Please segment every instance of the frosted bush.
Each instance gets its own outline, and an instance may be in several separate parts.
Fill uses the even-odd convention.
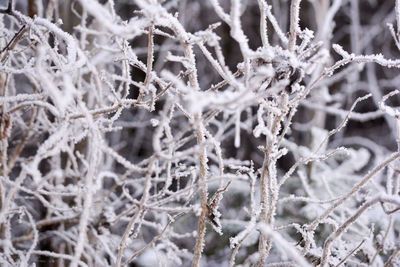
[[[397,266],[399,261],[400,151],[399,71],[400,65],[400,1],[316,0],[206,0],[202,1],[150,0],[121,1],[105,0],[48,0],[10,1],[0,11],[0,106],[0,266],[359,266]]]

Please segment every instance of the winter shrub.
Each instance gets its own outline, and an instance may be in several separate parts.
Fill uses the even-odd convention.
[[[9,0],[0,11],[0,148],[0,266],[331,266],[398,266],[400,261],[399,225],[400,196],[400,116],[398,92],[400,60],[400,1],[316,0],[131,0]]]

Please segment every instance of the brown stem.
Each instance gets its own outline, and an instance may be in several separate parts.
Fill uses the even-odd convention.
[[[153,62],[154,44],[154,34],[153,36],[154,28],[154,22],[151,22],[151,24],[149,28],[148,47],[147,60],[147,64],[146,75],[144,83],[144,87],[147,89],[148,89],[151,79],[151,74]],[[141,89],[137,100],[137,103],[140,103],[142,101],[143,97],[144,94],[143,89]]]
[[[201,147],[200,156],[200,185],[202,186],[201,205],[202,210],[200,215],[197,236],[196,244],[194,248],[194,257],[192,265],[194,267],[198,267],[203,249],[204,244],[205,228],[207,208],[207,196],[208,192],[207,177],[206,179],[208,166],[207,165],[207,160],[206,147],[204,144],[204,126],[199,114],[196,114],[196,121],[198,122],[197,131],[197,144]]]

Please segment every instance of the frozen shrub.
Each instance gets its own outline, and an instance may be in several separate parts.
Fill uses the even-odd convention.
[[[0,266],[345,266],[397,266],[399,261],[400,117],[398,90],[400,59],[400,1],[316,0],[203,0],[134,0],[48,0],[9,1],[0,9],[0,152]]]

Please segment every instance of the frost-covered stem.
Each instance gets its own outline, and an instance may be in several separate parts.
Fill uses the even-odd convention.
[[[173,221],[171,218],[159,234],[156,236],[141,249],[136,252],[126,261],[121,265],[123,267],[127,265],[131,262],[137,257],[150,247],[161,238],[168,228]],[[177,214],[179,215],[174,216],[174,220],[175,219],[183,213]]]
[[[0,223],[4,223],[6,219],[6,216],[9,211],[10,207],[11,209],[11,204],[10,204],[13,200],[16,194],[20,188],[20,186],[24,181],[27,176],[27,173],[24,167],[26,166],[24,166],[17,179],[13,182],[13,186],[12,188],[7,191],[9,191],[7,195],[3,201],[0,212]]]
[[[7,135],[8,129],[5,129],[10,126],[3,125],[8,115],[6,112],[7,102],[0,103],[1,104],[0,113],[0,143],[1,141],[0,148],[1,148],[0,161],[1,167],[0,172],[4,180],[8,176],[7,153],[8,141],[8,137]],[[6,74],[0,73],[0,83],[1,87],[0,98],[6,98],[7,78]],[[2,181],[0,181],[0,211],[4,210],[4,202],[5,192]],[[0,222],[3,220],[0,216]],[[3,225],[0,223],[0,227]],[[5,133],[4,135],[3,137],[3,133]]]
[[[246,61],[249,55],[250,51],[247,38],[244,33],[242,27],[240,20],[240,0],[232,0],[230,17],[231,21],[230,25],[231,31],[231,35],[238,43],[242,54],[244,58],[244,61]]]
[[[189,81],[191,88],[195,90],[199,90],[200,88],[198,81],[198,80],[195,55],[193,51],[193,44],[190,43],[186,32],[181,24],[175,19],[171,21],[172,22],[173,29],[180,39],[184,50],[184,54],[190,63],[191,64],[190,69],[189,77]],[[168,15],[172,17],[169,13]]]
[[[261,176],[261,220],[262,222],[266,222],[268,213],[267,212],[267,207],[269,198],[270,198],[268,190],[268,168],[270,164],[269,159],[267,152],[265,152]],[[260,258],[258,264],[258,266],[263,266],[268,255],[267,240],[265,236],[261,234],[259,244]]]
[[[265,1],[266,0],[258,0],[258,3],[260,11],[260,34],[263,47],[265,47],[269,45],[268,37],[267,32],[267,28],[266,11],[267,5]]]
[[[322,142],[320,144],[315,151],[315,153],[318,153],[324,145],[328,142],[329,138],[338,132],[344,127],[345,127],[347,123],[351,116],[351,114],[354,109],[358,103],[371,97],[371,94],[370,94],[365,95],[365,96],[357,98],[355,102],[353,103],[346,116],[339,125],[339,126],[329,132]]]
[[[192,62],[192,69],[190,70],[189,77],[189,81],[191,88],[196,89],[194,90],[199,90],[200,88],[197,77],[197,70],[195,64],[195,56],[193,52],[193,46],[186,41],[183,41],[183,45],[184,51],[185,56]]]
[[[275,154],[277,149],[276,145],[279,128],[282,117],[278,116],[275,120],[272,127],[271,132],[272,138],[267,137],[267,147],[264,151],[264,159],[262,168],[261,179],[261,221],[269,225],[273,225],[277,201],[279,192],[279,188],[277,184],[277,180],[276,159],[270,154]],[[269,252],[271,248],[271,239],[261,235],[259,243],[260,258],[256,266],[263,266],[268,256]]]
[[[219,188],[223,188],[223,182],[222,178],[224,174],[224,162],[223,162],[221,146],[220,142],[216,141],[212,135],[206,130],[208,129],[204,129],[204,131],[206,138],[210,140],[214,147],[215,152],[217,157],[218,162],[219,174],[221,178],[219,180]]]
[[[225,86],[230,83],[226,80],[222,80],[222,81],[215,85],[211,86],[212,87],[208,90],[214,91],[218,91],[221,88]],[[236,71],[233,75],[234,79],[235,78],[239,77],[242,73],[242,72],[243,71],[240,70]]]
[[[210,0],[211,4],[212,4],[215,11],[220,18],[228,24],[230,24],[230,19],[229,15],[225,13],[223,9],[220,5],[218,1],[219,0]]]
[[[24,135],[21,140],[17,147],[12,155],[11,159],[8,161],[8,165],[7,170],[8,168],[7,176],[10,171],[11,171],[15,164],[19,156],[22,151],[29,136],[32,126],[34,120],[36,115],[37,108],[35,107],[34,107],[31,113],[28,124],[27,123],[27,128]],[[0,206],[1,208],[1,204]]]
[[[5,103],[1,103],[0,116],[0,139],[1,143],[0,146],[1,150],[0,159],[1,169],[1,173],[4,178],[7,177],[8,171],[7,169],[8,165],[7,163],[8,159],[8,152],[7,154],[8,146],[8,134],[7,134],[9,130],[9,126],[10,122],[6,123],[6,120],[11,120],[8,117],[7,111],[8,103],[4,102]],[[8,75],[1,72],[0,77],[0,81],[1,89],[0,96],[1,98],[5,98],[8,85],[7,78],[8,80]],[[1,191],[1,195],[4,189],[0,187]]]
[[[289,45],[288,47],[289,51],[294,51],[294,50],[296,43],[297,32],[299,25],[299,16],[300,4],[301,0],[293,0],[291,1],[290,12],[290,24],[289,41]]]
[[[120,267],[121,265],[123,253],[125,247],[132,229],[140,216],[141,216],[144,208],[144,206],[147,201],[148,200],[151,186],[151,182],[153,171],[153,167],[155,163],[156,159],[155,157],[152,157],[151,161],[150,161],[147,174],[145,180],[145,185],[144,185],[142,197],[139,204],[137,205],[137,209],[134,216],[132,218],[129,222],[126,228],[118,248],[118,253],[115,267]]]
[[[28,220],[31,225],[33,234],[33,238],[32,243],[24,258],[23,263],[22,262],[20,266],[28,266],[29,259],[34,249],[37,245],[39,238],[39,233],[35,224],[35,222],[32,215],[31,214],[25,207],[24,210],[24,211],[28,218]]]
[[[128,59],[126,60],[122,60],[122,76],[123,76],[125,80],[124,87],[123,91],[122,98],[125,99],[128,97],[130,90],[130,85],[129,81],[132,79],[130,79],[131,71],[131,64],[130,66],[129,61]],[[128,51],[127,51],[129,48],[128,41],[123,40],[122,45],[123,52],[126,56],[128,53]],[[139,86],[139,94],[142,93],[143,93],[143,87],[141,86]],[[148,66],[146,66],[146,78],[147,76],[147,70]],[[120,86],[121,86],[122,89],[122,83]]]
[[[308,227],[307,232],[313,233],[320,223],[329,216],[329,214],[355,194],[357,192],[367,183],[379,172],[386,167],[392,162],[396,160],[400,157],[400,152],[396,152],[382,163],[377,166],[364,177],[361,182],[360,182],[355,186],[353,188],[347,195],[342,198],[338,200],[333,204]],[[305,247],[304,245],[303,253],[307,252],[312,241],[308,238],[305,242]]]
[[[338,61],[330,67],[325,69],[321,74],[310,83],[310,85],[292,101],[299,101],[303,99],[308,96],[311,90],[316,87],[318,83],[326,77],[332,75],[334,71],[350,63],[371,63],[373,62],[382,66],[390,68],[394,67],[395,68],[400,68],[400,60],[393,60],[384,58],[381,54],[379,55],[364,55],[360,56],[348,55],[343,58],[343,59]],[[332,47],[339,52],[341,51],[347,53],[339,46],[336,45]]]
[[[267,4],[266,9],[266,15],[269,21],[271,22],[272,26],[282,43],[286,45],[288,44],[288,40],[285,34],[282,30],[278,23],[278,22],[273,14],[272,15],[271,8],[272,8],[271,6]]]
[[[76,245],[73,259],[70,266],[75,267],[77,266],[82,253],[83,253],[84,247],[87,237],[87,227],[89,222],[91,209],[92,209],[93,197],[95,192],[94,188],[94,181],[98,166],[100,162],[99,154],[100,150],[98,147],[98,143],[100,142],[100,137],[98,132],[93,127],[88,146],[89,150],[88,152],[89,156],[88,168],[87,174],[85,180],[85,189],[83,209],[82,213],[80,217],[79,226],[79,233]]]
[[[333,241],[337,238],[344,232],[346,231],[349,226],[353,223],[369,208],[379,202],[389,202],[395,204],[400,205],[400,201],[399,198],[388,196],[380,196],[371,200],[366,203],[351,217],[345,222],[335,231],[331,234],[325,242],[323,251],[321,259],[321,263],[320,266],[323,267],[327,266],[329,254],[330,252],[330,247]]]
[[[1,156],[0,154],[1,168],[2,175],[5,179],[7,176],[8,172],[7,159],[8,141],[7,137],[1,140]],[[2,182],[0,182],[0,208],[3,208],[4,194],[5,193]]]
[[[393,217],[391,214],[389,217],[389,222],[384,235],[382,239],[381,243],[377,249],[370,263],[371,266],[372,264],[372,267],[375,260],[379,254],[383,249],[387,238],[391,228],[392,228],[393,221]]]
[[[366,242],[367,238],[364,238],[359,244],[346,255],[347,256],[343,258],[335,267],[343,266],[341,265],[343,264],[355,253],[359,250],[362,245]],[[372,264],[373,263],[369,264],[372,265]]]
[[[292,122],[292,120],[297,111],[297,107],[299,103],[298,101],[292,108],[291,106],[290,112],[288,115],[284,125],[284,127],[279,137],[277,143],[277,145],[279,148],[283,140],[289,129]]]
[[[229,266],[232,267],[235,265],[235,259],[238,252],[244,240],[248,237],[255,227],[256,226],[255,221],[256,220],[252,218],[249,224],[246,228],[245,231],[246,231],[242,238],[239,240],[237,244],[234,248],[232,252],[231,257],[229,262]]]
[[[154,57],[153,58],[154,48],[154,34],[153,36],[154,28],[154,22],[151,22],[151,24],[149,28],[148,43],[147,62],[146,76],[145,77],[144,86],[147,90],[148,88],[151,80],[151,76],[152,68]],[[142,89],[141,90],[138,97],[137,103],[139,103],[142,101],[144,93]]]
[[[256,225],[256,221],[257,217],[256,212],[254,195],[255,193],[255,184],[256,178],[253,172],[253,166],[252,166],[249,173],[248,173],[250,180],[250,200],[251,218],[245,229],[241,232],[234,238],[230,238],[231,248],[233,244],[235,246],[232,252],[229,264],[230,267],[233,267],[235,263],[235,259],[238,252],[244,240],[248,237],[255,227]],[[239,241],[235,242],[235,239],[239,239]],[[238,238],[241,237],[240,239]]]
[[[202,209],[199,220],[196,243],[194,249],[194,258],[192,263],[192,267],[199,267],[200,260],[204,245],[205,230],[207,207],[207,197],[208,193],[207,176],[207,168],[208,170],[207,161],[207,155],[205,143],[204,126],[200,114],[196,114],[195,117],[197,125],[197,142],[200,147],[200,170],[199,185],[201,185],[201,209]]]
[[[202,43],[197,44],[201,50],[206,58],[208,59],[211,64],[224,80],[227,84],[228,83],[237,89],[238,88],[240,88],[240,84],[235,80],[235,74],[238,73],[232,74],[230,70],[223,63],[225,62],[218,63],[218,61],[214,59],[210,52],[207,49]],[[217,48],[216,51],[218,51]],[[215,90],[217,89],[212,89]]]
[[[151,5],[146,1],[140,0],[136,0],[136,4],[142,9],[147,11],[154,16],[154,23],[157,24],[159,17],[168,21],[167,25],[160,21],[160,25],[171,28],[177,36],[180,41],[183,48],[185,57],[188,61],[190,65],[188,70],[189,72],[189,83],[191,88],[195,90],[200,90],[200,87],[198,81],[196,63],[195,55],[193,51],[193,45],[189,39],[189,35],[179,20],[160,5]]]
[[[264,158],[261,175],[261,221],[266,223],[267,219],[267,211],[268,195],[267,184],[268,170],[269,160],[268,155],[265,151],[264,156]],[[259,243],[258,248],[260,252],[261,253],[259,263],[258,261],[258,266],[263,266],[266,259],[268,255],[267,254],[267,250],[265,237],[261,234]]]

